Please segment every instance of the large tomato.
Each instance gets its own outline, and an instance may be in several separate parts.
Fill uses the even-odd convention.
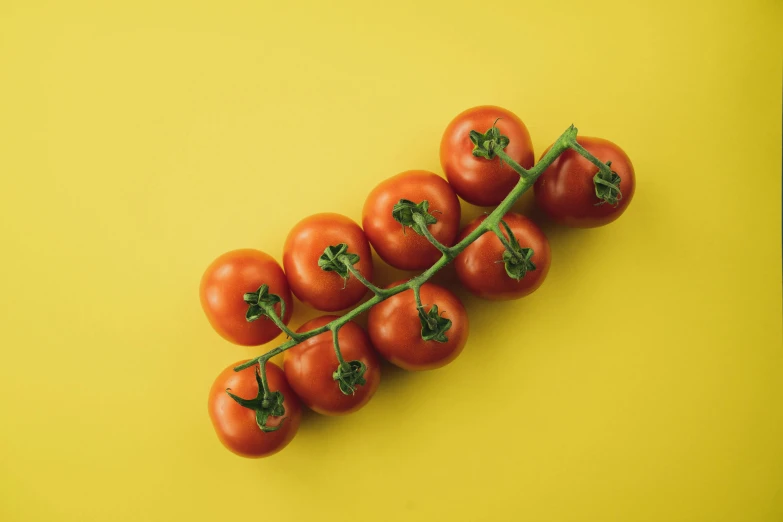
[[[495,125],[503,136],[510,140],[504,151],[510,157],[524,168],[530,168],[534,163],[533,147],[530,135],[524,123],[513,113],[500,107],[492,106],[479,106],[467,110],[458,115],[447,127],[443,135],[440,147],[440,158],[442,167],[449,182],[460,197],[470,203],[481,206],[493,206],[499,204],[520,180],[520,176],[507,164],[496,157],[492,160],[473,155],[474,145],[470,138],[470,132],[474,130],[483,134]]]
[[[209,393],[208,411],[217,436],[224,446],[237,455],[254,458],[272,455],[282,449],[293,439],[299,428],[301,416],[301,406],[299,400],[288,385],[283,370],[269,361],[266,366],[267,381],[271,392],[280,391],[284,397],[283,405],[285,412],[281,417],[268,417],[267,426],[271,428],[278,427],[275,431],[262,432],[257,423],[255,410],[242,406],[231,397],[226,390],[243,399],[257,399],[259,389],[256,379],[258,364],[235,373],[233,368],[245,362],[240,361],[222,371],[214,382]]]
[[[285,303],[285,313],[282,319],[287,325],[293,310],[293,303],[287,279],[281,267],[272,257],[261,251],[250,249],[240,249],[223,254],[210,264],[203,275],[200,287],[200,299],[202,307],[211,325],[222,337],[236,344],[250,346],[259,345],[270,341],[280,333],[280,329],[268,318],[261,317],[251,323],[246,320],[248,305],[243,298],[244,294],[255,292],[263,285],[268,285],[270,294],[277,294]],[[274,306],[279,317],[281,310],[279,303]]]
[[[345,362],[359,361],[367,367],[364,374],[365,384],[355,386],[353,394],[343,394],[333,376],[339,365],[333,345],[332,333],[328,331],[310,338],[285,352],[284,368],[289,384],[305,404],[316,412],[326,415],[344,415],[358,410],[370,400],[378,388],[380,381],[380,368],[378,358],[372,348],[368,335],[359,325],[350,321],[340,328],[337,339]],[[328,315],[313,319],[300,327],[297,332],[301,333],[325,325],[338,317]]]
[[[367,292],[367,287],[354,277],[349,277],[347,281],[337,271],[325,271],[319,265],[319,260],[327,247],[347,244],[347,252],[358,255],[360,259],[353,265],[367,280],[371,280],[373,269],[372,258],[369,244],[362,229],[352,220],[340,214],[322,213],[307,217],[295,225],[288,235],[284,246],[283,264],[293,293],[301,300],[319,310],[330,311],[342,310],[358,303]]]
[[[433,313],[433,305],[437,305],[437,315],[451,321],[451,327],[444,332],[445,339],[437,340],[424,340],[422,336],[422,325],[413,290],[407,290],[389,298],[370,309],[368,320],[368,330],[372,344],[382,356],[397,366],[409,370],[427,370],[441,367],[452,361],[460,354],[466,343],[469,331],[467,312],[458,297],[448,290],[432,283],[425,283],[420,290],[420,296],[425,312]],[[389,288],[401,283],[392,283]]]
[[[605,139],[579,136],[576,141],[602,162],[611,162],[610,168],[620,177],[619,186],[621,197],[616,204],[603,202],[596,194],[596,186],[593,178],[600,169],[573,149],[566,150],[543,172],[534,185],[535,198],[540,208],[555,221],[568,226],[582,228],[596,227],[610,223],[619,217],[629,205],[635,193],[635,173],[630,159],[620,147]]]
[[[507,224],[522,249],[532,249],[532,256],[527,260],[520,261],[533,263],[520,279],[513,278],[507,273],[504,258],[506,248],[494,232],[486,232],[479,237],[455,258],[455,269],[460,282],[471,292],[480,297],[493,300],[514,299],[530,294],[542,284],[548,272],[551,262],[551,252],[549,243],[543,232],[531,220],[519,214],[508,212],[502,219]],[[480,216],[467,225],[460,235],[459,240],[471,233],[485,220],[487,216]],[[501,226],[501,230],[508,239],[506,229]]]
[[[419,170],[403,172],[382,182],[373,189],[366,199],[363,210],[362,224],[368,239],[383,260],[394,267],[406,270],[418,270],[427,268],[440,258],[441,254],[427,239],[410,228],[405,228],[392,216],[392,210],[399,201],[405,199],[418,204],[426,200],[429,204],[429,213],[438,221],[427,228],[437,240],[447,246],[452,246],[459,230],[460,214],[459,200],[447,181],[434,173]]]

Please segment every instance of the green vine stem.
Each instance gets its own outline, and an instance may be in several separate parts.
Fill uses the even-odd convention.
[[[425,225],[424,220],[420,215],[414,213],[413,218],[423,231],[423,235],[442,253],[441,258],[419,275],[392,288],[380,289],[368,281],[356,270],[348,260],[343,261],[350,273],[369,288],[374,293],[373,297],[349,311],[342,316],[320,327],[304,332],[293,334],[287,327],[283,329],[291,338],[263,355],[250,360],[234,368],[236,372],[260,363],[262,368],[269,359],[287,350],[308,339],[327,331],[332,331],[335,342],[335,350],[341,366],[348,364],[343,359],[336,341],[337,333],[342,326],[379,303],[401,292],[412,289],[417,297],[421,286],[485,232],[499,233],[502,217],[509,211],[522,194],[530,188],[541,174],[566,150],[573,149],[596,165],[602,171],[611,171],[609,166],[598,159],[578,144],[576,140],[577,129],[572,125],[561,135],[543,157],[529,170],[522,167],[506,154],[501,145],[493,141],[492,153],[510,166],[520,175],[520,180],[502,202],[483,220],[479,226],[454,246],[448,247],[442,244],[434,238]],[[265,393],[269,394],[265,373],[262,369],[261,375]],[[421,306],[420,298],[417,298],[417,306]],[[277,324],[283,322],[270,317]]]

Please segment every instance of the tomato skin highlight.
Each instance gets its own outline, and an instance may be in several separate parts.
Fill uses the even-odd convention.
[[[381,374],[379,360],[374,351],[367,333],[355,322],[350,321],[341,327],[338,336],[341,352],[345,361],[359,360],[367,367],[364,376],[366,383],[357,387],[353,395],[344,395],[333,377],[333,373],[339,365],[333,345],[332,336],[330,331],[315,336],[286,351],[284,358],[284,368],[288,382],[304,404],[317,413],[333,416],[345,415],[356,411],[368,403],[379,387]],[[300,333],[320,327],[334,320],[337,316],[327,315],[312,319],[300,327],[296,332]]]
[[[237,455],[250,458],[266,457],[278,452],[288,445],[297,433],[301,418],[301,403],[286,381],[284,371],[271,362],[267,362],[266,371],[268,384],[271,391],[280,391],[284,396],[285,415],[281,417],[269,417],[267,425],[271,427],[282,425],[277,431],[263,432],[256,423],[255,411],[240,405],[226,393],[226,388],[239,397],[251,399],[258,395],[258,386],[256,380],[257,364],[236,373],[233,368],[247,361],[240,361],[223,370],[216,378],[209,393],[208,406],[209,415],[218,438],[225,447]]]
[[[360,259],[354,266],[367,280],[372,281],[373,269],[372,256],[369,243],[362,229],[351,219],[343,215],[332,213],[321,213],[307,217],[295,225],[288,234],[284,247],[283,264],[292,291],[300,300],[319,310],[326,311],[336,311],[345,309],[358,303],[366,294],[368,290],[361,282],[352,276],[346,281],[336,272],[322,270],[317,263],[326,248],[344,243],[348,245],[348,252],[358,254]]]
[[[362,224],[368,239],[379,255],[385,262],[394,267],[405,270],[421,270],[429,267],[441,257],[441,253],[423,236],[408,228],[404,230],[402,225],[393,218],[392,209],[402,198],[418,203],[426,199],[430,204],[429,211],[437,219],[437,223],[430,225],[429,230],[436,239],[447,246],[452,246],[459,230],[460,215],[461,211],[458,198],[446,180],[435,174],[427,171],[415,170],[404,172],[383,181],[373,189],[366,199],[363,210]]]
[[[417,309],[413,290],[407,290],[391,297],[370,309],[368,320],[368,331],[372,343],[381,356],[397,366],[410,371],[429,370],[445,366],[456,358],[461,352],[466,344],[469,332],[469,323],[467,313],[459,298],[447,289],[431,283],[421,285],[420,296],[425,309],[429,311],[433,304],[437,304],[440,315],[452,321],[452,327],[445,332],[449,341],[442,343],[433,340],[424,341],[421,336],[421,324]],[[388,286],[390,288],[404,282],[399,281]]]
[[[568,226],[578,228],[588,228],[606,225],[617,219],[626,209],[633,199],[636,184],[635,173],[630,159],[620,147],[610,141],[599,138],[578,136],[576,141],[602,162],[612,161],[610,168],[621,177],[619,187],[623,197],[616,206],[607,203],[599,204],[601,200],[596,196],[593,178],[599,169],[588,160],[572,149],[565,150],[541,175],[534,184],[534,193],[537,204],[553,221]]]
[[[510,277],[506,272],[503,261],[503,253],[506,249],[495,233],[490,231],[483,234],[455,258],[455,270],[460,281],[470,292],[479,297],[492,300],[504,300],[515,299],[528,295],[541,286],[547,276],[551,263],[551,249],[547,238],[538,226],[526,217],[520,214],[509,212],[503,217],[522,248],[532,248],[534,252],[531,260],[537,268],[528,272],[518,281]],[[469,223],[461,233],[458,241],[473,232],[487,217],[481,216]]]
[[[290,319],[293,311],[293,302],[287,279],[280,265],[269,254],[253,249],[241,249],[228,252],[220,256],[211,263],[203,275],[200,286],[200,302],[208,320],[217,333],[232,343],[245,346],[256,346],[270,341],[280,334],[280,330],[269,318],[263,317],[249,323],[245,318],[249,306],[243,299],[244,294],[256,291],[263,284],[268,284],[270,293],[279,295],[285,302],[285,317],[281,318],[286,325]],[[282,308],[277,304],[275,308],[279,316]]]
[[[440,161],[445,174],[456,193],[467,202],[480,206],[494,206],[499,204],[520,180],[520,176],[507,164],[496,158],[490,160],[472,155],[474,146],[469,137],[471,129],[483,134],[495,124],[501,133],[509,138],[509,144],[503,151],[524,168],[528,169],[533,166],[535,159],[531,137],[525,124],[513,113],[503,108],[495,106],[479,106],[468,109],[457,116],[450,122],[443,134],[440,147]]]

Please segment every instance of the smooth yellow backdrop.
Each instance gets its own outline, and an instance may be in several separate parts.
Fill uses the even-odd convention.
[[[51,2],[4,0],[0,5],[0,347],[0,521],[15,522],[306,520],[591,521],[783,521],[783,332],[781,302],[781,80],[783,76],[783,5],[780,1],[720,2],[342,2]],[[505,106],[524,118],[539,153],[569,125],[619,143],[633,159],[638,178],[637,196],[621,221],[601,229],[575,232],[543,223],[555,255],[546,284],[532,296],[512,303],[486,303],[462,293],[471,318],[471,340],[459,360],[435,373],[407,374],[385,366],[381,389],[366,409],[342,420],[306,415],[300,433],[285,451],[267,460],[242,460],[222,449],[206,415],[206,392],[220,369],[261,350],[231,346],[212,332],[199,307],[197,292],[201,272],[214,257],[229,249],[255,246],[280,258],[286,231],[301,217],[319,211],[338,211],[358,220],[365,195],[379,180],[411,167],[440,171],[437,144],[448,121],[466,107],[488,103]],[[299,305],[293,326],[316,314]],[[541,221],[527,196],[518,207]],[[386,283],[400,274],[380,268],[379,280]],[[465,206],[464,221],[482,211]]]

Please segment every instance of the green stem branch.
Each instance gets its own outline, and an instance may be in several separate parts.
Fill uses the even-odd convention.
[[[365,285],[373,291],[374,296],[345,314],[327,324],[309,331],[295,334],[286,327],[281,329],[290,335],[291,339],[264,354],[236,367],[236,372],[275,356],[312,337],[330,330],[333,332],[338,360],[342,359],[336,340],[336,333],[342,326],[379,303],[399,293],[411,289],[418,295],[418,289],[435,274],[484,233],[499,231],[500,221],[524,192],[531,188],[536,180],[565,150],[572,148],[589,159],[594,158],[588,151],[580,152],[581,147],[576,141],[577,129],[572,125],[556,141],[546,154],[529,170],[523,168],[507,155],[499,146],[493,149],[496,155],[511,166],[521,176],[519,181],[504,200],[494,209],[480,225],[460,242],[449,248],[437,241],[424,226],[425,236],[444,254],[432,266],[417,276],[404,283],[388,289],[379,289],[367,281]],[[265,371],[262,371],[262,379],[267,391]],[[597,160],[590,160],[594,163],[607,166]],[[416,306],[422,306],[419,298]],[[277,318],[276,324],[281,321]],[[506,238],[501,234],[502,240]]]
[[[436,239],[429,229],[425,220],[420,214],[414,214],[413,219],[419,226],[422,230],[423,234],[427,240],[441,252],[445,256],[449,257],[450,259],[454,257],[453,254],[449,248]]]
[[[347,365],[342,355],[339,345],[338,335],[339,331],[339,327],[331,328],[334,349],[338,362],[341,367]]]
[[[357,268],[351,263],[349,259],[345,258],[341,258],[341,259],[350,273],[373,293],[377,296],[383,296],[384,291],[376,286],[365,278]]]
[[[294,332],[284,323],[280,317],[276,312],[273,306],[267,306],[263,306],[266,313],[266,316],[275,323],[275,325],[289,337],[293,340],[298,340],[300,337],[300,335]],[[285,306],[283,301],[281,301],[281,306],[284,307]],[[282,307],[281,311],[285,309]]]

